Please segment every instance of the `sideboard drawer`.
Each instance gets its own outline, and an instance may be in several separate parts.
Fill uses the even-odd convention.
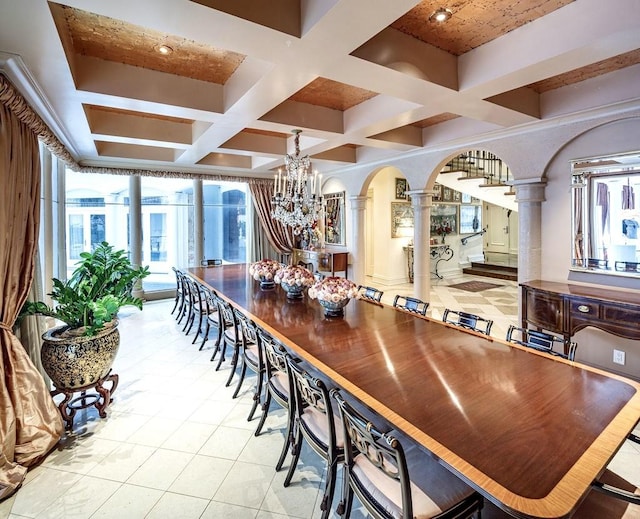
[[[522,315],[524,319],[535,326],[557,333],[563,333],[564,327],[564,298],[555,294],[525,290],[524,296],[525,302],[526,315]]]
[[[600,313],[601,309],[599,303],[592,301],[575,299],[570,301],[570,315],[583,318],[601,319]]]

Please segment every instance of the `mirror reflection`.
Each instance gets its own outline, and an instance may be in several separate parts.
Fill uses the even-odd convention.
[[[638,197],[640,193],[640,154],[636,153],[628,155],[576,161],[572,163],[573,239],[572,269],[579,270],[596,271],[615,274],[640,276],[640,208]]]

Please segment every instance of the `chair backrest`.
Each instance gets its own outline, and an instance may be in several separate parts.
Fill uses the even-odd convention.
[[[287,358],[289,354],[285,348],[275,339],[272,336],[259,328],[258,333],[263,348],[265,369],[267,381],[278,372],[285,373],[288,377]]]
[[[297,264],[299,266],[301,266],[313,273],[314,271],[314,266],[312,262],[308,262],[308,263],[301,260],[299,260]]]
[[[361,502],[370,512],[374,511],[376,517],[382,517],[379,511],[382,504],[372,496],[384,495],[384,490],[379,488],[377,492],[371,492],[371,480],[365,482],[359,478],[359,474],[367,473],[366,468],[363,472],[362,464],[369,464],[386,477],[400,485],[401,508],[388,516],[399,517],[413,517],[413,507],[409,475],[404,451],[400,442],[394,437],[378,430],[375,425],[356,410],[345,400],[337,389],[332,389],[331,394],[337,401],[342,419],[343,426],[345,453],[345,469],[343,477],[348,478],[349,483]],[[393,506],[388,499],[387,505]]]
[[[460,327],[466,329],[477,331],[484,334],[489,335],[493,322],[493,321],[474,314],[462,311],[456,311],[446,308],[443,314],[443,321]]]
[[[506,338],[507,341],[554,355],[566,358],[572,361],[574,360],[577,347],[577,343],[555,335],[551,333],[528,329],[518,327],[514,325],[510,325],[507,331]],[[554,346],[561,346],[562,351],[554,350]]]
[[[625,272],[640,272],[640,263],[636,262],[624,261],[615,261],[615,270]]]
[[[587,261],[587,267],[592,268],[607,269],[609,268],[608,264],[608,260],[602,259],[592,258],[588,258]]]
[[[221,266],[222,264],[222,259],[216,259],[204,259],[200,261],[201,266]]]
[[[366,286],[358,285],[358,298],[378,303],[380,303],[383,292],[375,288]]]
[[[406,296],[396,295],[394,299],[393,306],[400,309],[413,313],[419,314],[426,317],[426,312],[429,306],[429,303],[416,298]]]
[[[313,425],[326,430],[326,434],[312,434],[314,443],[318,446],[322,447],[317,440],[324,441],[323,435],[326,437],[328,451],[335,453],[336,449],[336,433],[342,434],[342,431],[336,431],[335,422],[333,418],[333,410],[329,390],[322,380],[313,376],[306,371],[304,369],[297,360],[292,357],[287,357],[288,369],[294,391],[296,406],[296,414],[301,418],[307,408],[311,407],[316,411],[322,414],[326,419],[324,423],[316,423],[315,420]]]
[[[232,305],[223,299],[218,297],[216,302],[218,307],[218,318],[222,329],[234,328],[237,333],[239,330],[239,325],[234,314]]]
[[[256,324],[236,307],[233,307],[232,310],[241,335],[242,343],[244,348],[251,344],[258,344],[259,339],[257,330],[259,329]]]

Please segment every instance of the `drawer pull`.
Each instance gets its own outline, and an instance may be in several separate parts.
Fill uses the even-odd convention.
[[[579,312],[584,313],[589,313],[590,311],[590,307],[586,305],[579,305],[577,308]]]

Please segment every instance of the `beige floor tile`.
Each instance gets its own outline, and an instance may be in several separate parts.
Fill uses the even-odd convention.
[[[259,465],[236,462],[229,472],[226,478],[213,498],[217,501],[258,509],[261,505],[269,488],[275,472],[273,468]]]
[[[34,479],[24,484],[17,494],[10,513],[30,517],[35,517],[39,514],[44,512],[54,501],[60,497],[71,488],[81,479],[81,475],[48,468],[44,468]]]
[[[199,519],[209,503],[209,500],[184,495],[167,492],[160,499],[146,516],[145,519],[166,519],[170,518],[191,519]]]
[[[200,449],[199,454],[229,459],[236,460],[253,434],[252,430],[240,429],[233,427],[228,427],[225,425],[220,425],[214,432]]]
[[[38,514],[37,519],[83,519],[89,517],[110,497],[116,492],[122,483],[91,477],[83,477],[74,485],[61,496],[52,502],[42,513]]]
[[[310,517],[312,516],[321,484],[321,475],[312,467],[310,471],[307,467],[299,465],[292,479],[290,486],[285,488],[283,484],[286,474],[284,470],[276,474],[273,481],[268,490],[260,509],[287,516],[302,517]]]
[[[145,423],[127,439],[127,443],[134,443],[143,445],[160,447],[183,423],[183,420],[154,416]]]
[[[91,517],[91,519],[144,519],[162,496],[163,492],[156,489],[148,488],[127,484],[123,484]]]
[[[125,443],[121,443],[118,448],[113,451],[93,468],[89,473],[90,476],[122,482],[125,482],[135,472],[141,467],[156,450],[156,448],[147,446]]]
[[[208,499],[211,500],[235,463],[231,460],[222,458],[200,455],[196,455],[179,475],[169,489],[169,491],[181,494]]]
[[[255,519],[258,513],[258,509],[249,508],[244,506],[237,505],[216,501],[211,501],[209,505],[201,517],[201,519]]]
[[[100,462],[119,446],[119,442],[100,438],[95,436],[90,435],[88,436],[71,436],[64,439],[58,444],[58,448],[51,453],[43,463],[43,466],[81,474],[87,474]]]
[[[186,421],[181,424],[179,428],[174,431],[162,445],[162,448],[181,451],[185,452],[196,453],[200,450],[213,433],[218,426],[217,425]]]
[[[167,490],[180,473],[181,473],[194,456],[192,454],[164,449],[157,449],[126,482],[131,484],[163,490]]]
[[[227,415],[232,411],[236,404],[228,398],[223,400],[207,400],[200,406],[189,416],[188,420],[194,422],[213,424],[218,425],[222,423]]]

